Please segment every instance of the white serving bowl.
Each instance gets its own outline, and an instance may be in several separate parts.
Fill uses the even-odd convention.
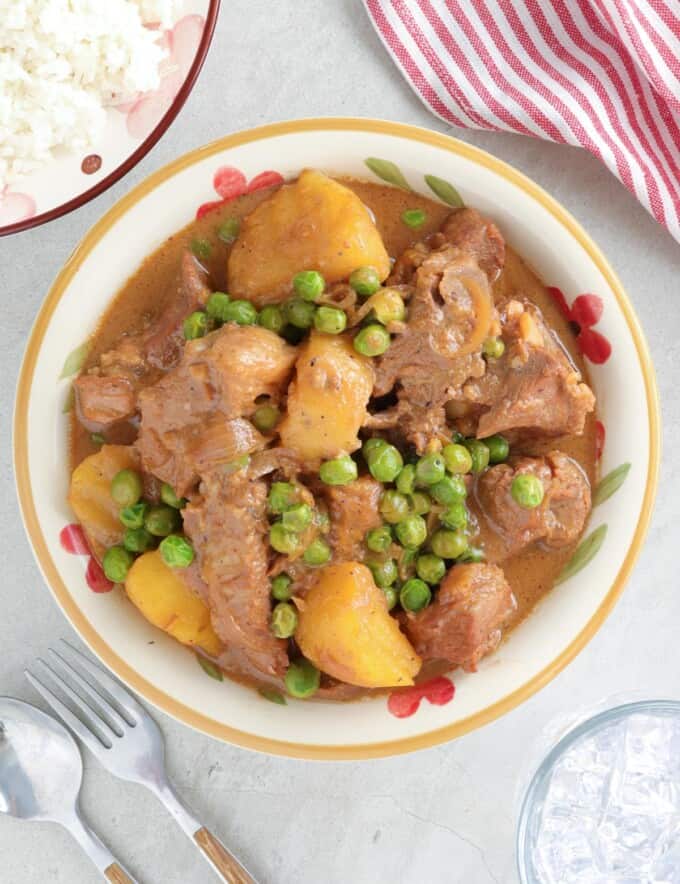
[[[58,604],[92,650],[135,691],[177,719],[218,738],[253,749],[304,758],[357,759],[401,753],[447,741],[510,710],[547,683],[581,650],[607,617],[622,589],[643,543],[655,495],[659,457],[659,413],[653,368],[633,308],[606,259],[574,219],[531,180],[488,154],[441,134],[395,123],[354,119],[322,119],[281,123],[233,135],[189,153],[149,177],[115,205],[86,235],[54,282],[31,332],[18,385],[14,429],[15,468],[22,514],[38,563]],[[603,363],[590,365],[601,420],[607,430],[600,475],[610,476],[600,493],[605,499],[594,509],[581,553],[581,569],[555,588],[474,675],[457,671],[426,689],[423,701],[399,706],[382,696],[350,704],[288,700],[287,706],[271,703],[239,684],[207,677],[191,653],[147,624],[120,591],[96,595],[85,580],[86,557],[68,554],[60,543],[60,531],[74,519],[67,503],[68,469],[65,406],[71,382],[62,376],[65,360],[88,338],[109,302],[142,260],[167,238],[194,218],[198,205],[217,198],[212,186],[215,172],[225,165],[244,172],[244,183],[272,168],[288,179],[307,166],[372,179],[402,175],[410,188],[431,196],[425,174],[453,184],[465,202],[490,215],[547,284],[560,287],[570,305],[580,293],[598,294],[604,308],[595,330],[611,344],[611,355]],[[72,357],[66,374],[78,366]],[[386,162],[366,164],[368,157]]]

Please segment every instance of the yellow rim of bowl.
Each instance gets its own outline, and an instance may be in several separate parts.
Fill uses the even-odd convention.
[[[14,464],[19,500],[25,527],[39,566],[61,609],[92,650],[125,682],[147,700],[192,728],[242,747],[289,757],[328,760],[358,760],[406,753],[443,743],[481,726],[513,709],[553,679],[596,633],[616,603],[636,561],[649,524],[657,486],[660,455],[660,417],[655,375],[644,337],[627,294],[603,254],[577,222],[558,202],[517,170],[485,152],[443,134],[403,124],[356,118],[319,118],[271,124],[225,137],[191,152],[155,172],[115,204],[85,236],[61,269],[47,296],[32,328],[18,381],[14,418]],[[312,130],[368,132],[389,135],[434,146],[461,156],[487,168],[511,182],[548,210],[577,240],[601,272],[614,293],[634,341],[644,379],[649,419],[649,462],[646,487],[636,531],[624,561],[602,604],[574,640],[544,669],[506,697],[461,721],[415,736],[383,742],[343,746],[294,743],[253,735],[218,722],[182,704],[147,681],[118,656],[86,619],[63,582],[52,559],[38,521],[29,474],[27,450],[27,422],[29,398],[38,353],[55,308],[84,259],[116,221],[155,187],[185,168],[223,150],[271,137]]]

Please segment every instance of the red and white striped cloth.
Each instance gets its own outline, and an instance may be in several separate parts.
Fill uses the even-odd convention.
[[[680,3],[676,0],[422,0],[363,0],[371,18],[390,55],[420,97],[438,117],[455,126],[511,131],[584,147],[601,160],[676,239],[680,241]]]

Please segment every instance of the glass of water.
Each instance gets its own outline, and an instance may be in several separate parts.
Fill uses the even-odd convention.
[[[517,845],[518,873],[523,884],[680,884],[680,702],[648,700],[624,704],[600,713],[575,726],[559,740],[541,763],[528,786],[520,810]]]

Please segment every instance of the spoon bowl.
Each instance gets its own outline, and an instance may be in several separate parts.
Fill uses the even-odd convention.
[[[58,823],[69,831],[85,851],[107,881],[115,881],[119,884],[134,884],[134,880],[117,862],[108,849],[82,819],[78,801],[83,773],[82,759],[75,740],[61,723],[29,703],[8,697],[0,697],[0,812],[24,820],[50,821]]]
[[[69,809],[75,806],[81,786],[83,770],[80,752],[69,732],[53,718],[30,704],[3,696],[0,700],[0,812],[25,820],[64,822]]]

